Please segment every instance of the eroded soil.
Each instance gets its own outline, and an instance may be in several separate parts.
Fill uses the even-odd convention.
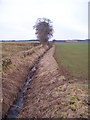
[[[87,103],[88,99],[88,85],[87,83],[84,88],[83,86],[84,85],[76,81],[79,81],[75,79],[68,79],[66,78],[68,77],[61,73],[55,60],[53,56],[54,51],[54,47],[52,47],[44,56],[41,60],[38,65],[39,67],[36,74],[33,79],[30,83],[28,87],[27,91],[24,98],[25,100],[24,105],[22,110],[18,116],[18,118],[50,118],[48,117],[55,118],[61,118],[59,117],[66,118],[87,118],[88,116],[88,107]]]

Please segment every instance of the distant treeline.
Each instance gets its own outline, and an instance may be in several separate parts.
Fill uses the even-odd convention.
[[[90,39],[86,39],[84,40],[53,40],[53,42],[90,42]]]
[[[39,42],[39,40],[0,40],[0,41],[5,42]]]
[[[55,40],[55,39],[49,42],[90,42],[90,39],[80,40]],[[38,40],[32,39],[34,40],[0,40],[2,42],[35,42],[35,43],[40,41]]]

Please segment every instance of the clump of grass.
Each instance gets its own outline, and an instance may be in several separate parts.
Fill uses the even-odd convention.
[[[76,111],[78,99],[77,100],[77,96],[71,96],[70,100],[70,104],[69,108],[73,111]]]
[[[77,97],[76,96],[72,96],[70,99],[70,104],[75,104],[76,101],[77,103]]]
[[[12,64],[12,62],[10,58],[6,58],[2,60],[2,69],[5,70],[6,70],[7,66],[10,66],[8,65]]]
[[[32,55],[34,52],[35,54],[35,50],[33,49],[28,51],[25,51],[23,54],[24,57]]]

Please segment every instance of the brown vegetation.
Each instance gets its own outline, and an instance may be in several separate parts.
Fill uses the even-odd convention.
[[[4,116],[6,114],[9,108],[12,104],[15,99],[20,88],[22,87],[23,83],[25,80],[27,76],[28,72],[30,68],[34,63],[39,56],[44,53],[44,51],[48,48],[46,47],[43,48],[41,45],[35,46],[34,44],[28,43],[3,43],[3,48],[2,52],[3,56],[3,61],[2,68],[3,66],[2,77],[2,84],[3,98],[2,111]]]

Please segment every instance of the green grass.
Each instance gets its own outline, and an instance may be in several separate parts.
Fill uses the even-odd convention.
[[[56,46],[55,53],[55,57],[59,65],[59,66],[63,65],[63,67],[69,70],[73,76],[78,77],[82,77],[80,78],[87,79],[88,77],[88,43],[55,43],[55,48]]]

